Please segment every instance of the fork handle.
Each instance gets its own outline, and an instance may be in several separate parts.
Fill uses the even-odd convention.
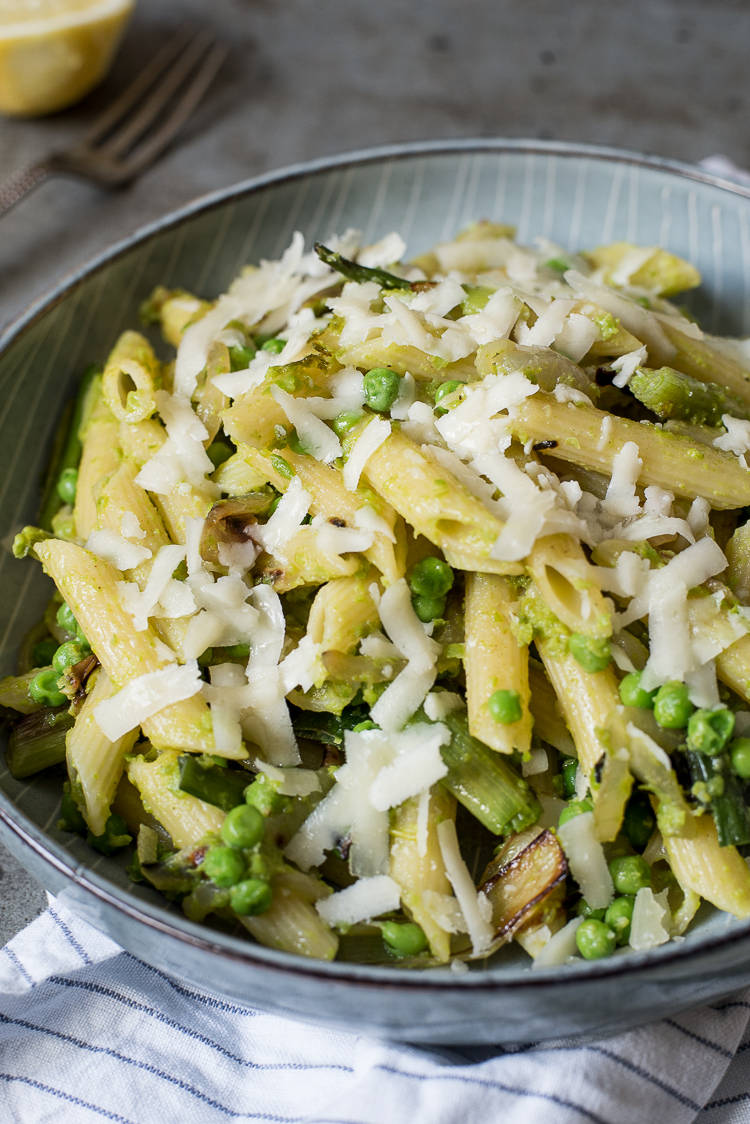
[[[0,184],[0,216],[10,209],[26,195],[32,191],[57,170],[53,159],[47,159],[20,170],[9,177]]]

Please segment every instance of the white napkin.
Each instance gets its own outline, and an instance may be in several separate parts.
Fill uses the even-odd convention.
[[[211,1124],[227,1120],[281,1124],[541,1124],[689,1124],[746,1124],[750,1119],[750,992],[602,1041],[565,1040],[516,1046],[420,1049],[312,1026],[257,1011],[186,985],[136,959],[51,898],[49,908],[0,952],[0,1120],[15,1124],[89,1124],[112,1120],[121,1124]]]

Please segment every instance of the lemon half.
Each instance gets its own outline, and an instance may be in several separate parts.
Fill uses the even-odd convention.
[[[136,0],[0,0],[0,113],[23,116],[42,115],[60,110],[80,100],[106,75]]]

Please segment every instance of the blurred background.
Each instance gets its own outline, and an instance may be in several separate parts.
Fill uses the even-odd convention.
[[[429,138],[496,136],[560,139],[617,146],[692,162],[719,153],[750,169],[750,71],[747,64],[750,6],[743,0],[633,0],[620,4],[589,0],[269,0],[140,0],[109,78],[80,104],[56,115],[32,119],[0,117],[0,179],[74,141],[180,25],[212,28],[230,49],[229,57],[201,108],[166,155],[133,186],[112,194],[75,180],[52,179],[0,220],[0,329],[69,269],[116,239],[202,193],[295,162],[369,146]],[[43,908],[44,895],[0,849],[0,944]]]

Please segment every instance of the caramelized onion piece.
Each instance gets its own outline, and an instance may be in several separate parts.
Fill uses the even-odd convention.
[[[500,854],[485,870],[480,888],[486,895],[492,906],[492,923],[495,929],[494,948],[508,940],[513,934],[566,878],[568,868],[564,853],[553,832],[548,829],[537,834],[523,847],[525,840],[531,833],[524,833],[516,838],[522,845],[520,851],[515,849],[513,836]]]
[[[257,523],[257,515],[268,508],[268,495],[264,493],[250,493],[243,496],[221,500],[212,507],[206,518],[200,544],[200,553],[204,560],[215,563],[219,563],[218,550],[220,544],[243,544],[253,537],[251,528]]]

